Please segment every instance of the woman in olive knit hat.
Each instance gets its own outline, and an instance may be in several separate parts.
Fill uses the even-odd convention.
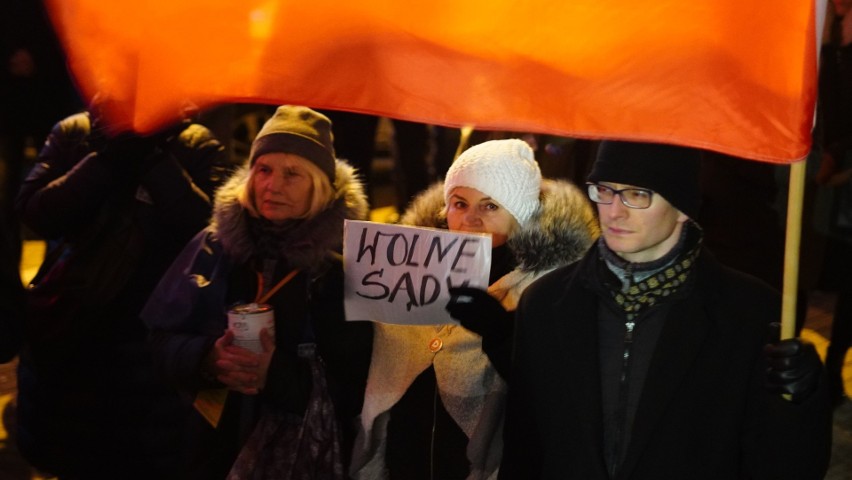
[[[335,158],[330,121],[307,107],[281,106],[265,124],[252,144],[249,163],[218,192],[211,224],[194,238],[164,277],[141,315],[151,330],[160,369],[177,384],[188,397],[197,400],[210,388],[228,392],[219,421],[210,423],[197,414],[190,443],[190,461],[184,478],[342,478],[354,433],[354,417],[359,413],[369,360],[372,330],[370,324],[345,321],[343,307],[343,279],[340,255],[344,219],[366,219],[368,208],[363,188],[352,167]],[[228,329],[226,313],[234,304],[268,303],[274,311],[274,331],[261,330],[261,353],[234,346],[234,333]]]

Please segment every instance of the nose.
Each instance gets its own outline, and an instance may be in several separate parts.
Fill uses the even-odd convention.
[[[477,225],[481,223],[481,218],[477,209],[471,208],[464,214],[464,220],[466,224],[471,225]]]
[[[619,218],[623,217],[627,215],[629,211],[629,207],[624,204],[620,195],[615,195],[611,204],[605,204],[599,205],[601,209],[600,213],[607,216],[609,218]]]
[[[266,190],[271,192],[280,193],[283,189],[284,180],[278,176],[272,174],[265,183]]]

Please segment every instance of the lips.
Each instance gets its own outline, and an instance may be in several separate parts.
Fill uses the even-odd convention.
[[[614,235],[625,235],[631,233],[631,231],[616,227],[608,226],[604,229],[608,232]]]
[[[265,206],[269,206],[275,208],[286,207],[287,205],[286,203],[273,201],[274,200],[264,200],[263,203]]]

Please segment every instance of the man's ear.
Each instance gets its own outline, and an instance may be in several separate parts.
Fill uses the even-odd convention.
[[[685,223],[689,218],[688,216],[679,210],[678,211],[677,223]]]

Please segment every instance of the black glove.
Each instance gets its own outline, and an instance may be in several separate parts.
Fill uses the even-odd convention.
[[[504,338],[511,335],[512,329],[513,313],[505,310],[499,301],[482,289],[473,287],[454,287],[449,290],[451,297],[447,305],[446,309],[452,317],[460,322],[462,326],[483,337],[495,340]]]
[[[790,395],[793,402],[800,403],[809,397],[817,388],[822,368],[822,364],[813,344],[800,338],[792,338],[765,345],[763,353],[767,363],[765,386],[770,392]],[[778,329],[777,324],[773,324],[773,329]]]

